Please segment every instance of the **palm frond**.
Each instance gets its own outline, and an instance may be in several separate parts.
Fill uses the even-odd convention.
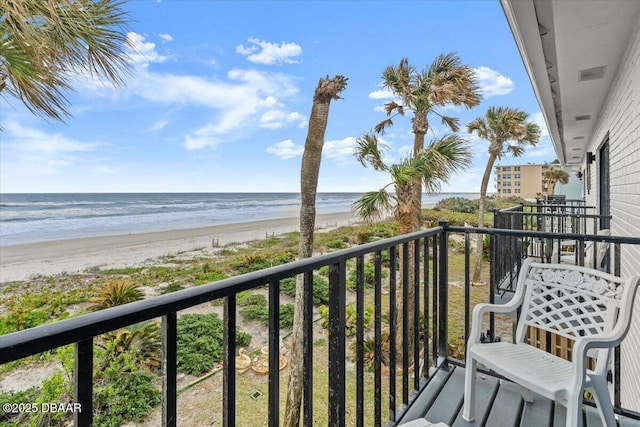
[[[459,173],[466,169],[471,165],[473,157],[473,153],[470,145],[467,140],[455,134],[447,134],[441,138],[432,140],[426,149],[421,152],[417,158],[421,162],[417,163],[425,186],[428,192],[438,191],[442,182],[448,182],[452,175]]]
[[[459,119],[457,118],[446,116],[441,116],[442,122],[443,124],[447,125],[452,132],[458,132],[459,128]]]
[[[391,127],[393,124],[393,122],[391,118],[389,118],[382,121],[376,125],[374,129],[376,133],[383,135],[384,134],[387,127]]]
[[[368,163],[376,170],[385,170],[386,166],[382,158],[383,151],[388,150],[387,146],[379,142],[376,136],[370,133],[366,133],[361,137],[356,139],[356,146],[354,154],[359,162],[366,167]]]
[[[354,213],[362,220],[372,222],[383,218],[385,214],[393,209],[394,203],[394,197],[387,192],[385,188],[380,189],[380,190],[363,194],[352,206]]]

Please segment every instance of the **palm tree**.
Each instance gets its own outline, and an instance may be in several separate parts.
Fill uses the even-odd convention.
[[[385,104],[386,118],[375,127],[375,132],[382,135],[388,127],[393,125],[393,119],[399,115],[404,116],[407,111],[412,112],[412,131],[414,135],[413,158],[417,157],[419,152],[424,149],[425,136],[429,128],[429,115],[439,116],[442,122],[453,132],[457,132],[459,128],[458,118],[446,116],[439,112],[436,108],[453,105],[471,108],[479,104],[481,100],[481,94],[476,82],[475,73],[471,67],[462,64],[460,58],[452,53],[439,55],[432,63],[428,69],[418,72],[416,68],[410,65],[407,58],[403,58],[397,66],[388,66],[383,73],[382,86],[391,91],[398,100],[393,100]],[[411,185],[413,197],[416,201],[413,208],[416,216],[415,226],[411,231],[417,230],[421,223],[420,218],[422,191],[422,186],[418,176]]]
[[[548,186],[547,194],[553,195],[555,190],[555,185],[558,181],[562,184],[567,184],[569,181],[569,174],[565,170],[558,168],[551,167],[545,171],[544,175],[544,179]]]
[[[452,175],[468,167],[471,163],[473,154],[466,140],[455,134],[448,134],[441,138],[432,140],[426,149],[419,150],[415,156],[408,157],[395,164],[387,165],[381,156],[387,147],[380,143],[374,134],[368,133],[357,140],[356,157],[365,166],[370,165],[376,170],[389,173],[391,180],[386,186],[377,191],[366,193],[353,205],[354,212],[363,220],[378,219],[387,212],[393,211],[398,221],[400,235],[418,229],[417,218],[415,214],[416,200],[413,194],[413,184],[418,180],[424,183],[428,192],[439,192],[441,182],[447,182]],[[403,284],[413,283],[414,269],[408,268],[408,277],[403,277],[397,289],[398,313],[402,313],[404,303],[403,298]],[[414,286],[409,286],[406,304],[411,308],[415,302]],[[407,259],[410,264],[415,260],[414,245],[409,245]],[[398,316],[397,336],[402,337],[402,316]],[[407,327],[411,329],[416,313],[410,311]],[[404,347],[410,351],[413,345],[411,337],[409,342]],[[388,191],[387,187],[393,187],[394,193]],[[401,260],[405,258],[401,253]],[[413,336],[410,329],[409,336]],[[402,343],[400,338],[396,342]]]
[[[339,94],[345,89],[348,79],[341,75],[337,75],[332,78],[327,77],[320,80],[315,90],[306,141],[302,158],[301,173],[301,191],[300,234],[298,258],[302,259],[311,257],[313,250],[316,210],[315,206],[317,186],[325,131],[327,126],[330,102],[339,99]],[[305,305],[304,296],[304,284],[303,275],[298,275],[296,283],[296,289],[294,305],[294,316],[291,343],[291,366],[288,387],[284,425],[290,427],[299,426],[300,410],[303,391],[303,369],[304,365],[303,354],[303,314]]]
[[[529,115],[525,112],[517,109],[506,107],[490,107],[484,117],[479,117],[467,124],[467,133],[475,133],[481,138],[489,142],[489,156],[482,180],[480,191],[479,217],[478,226],[483,228],[486,202],[486,195],[490,177],[496,159],[501,159],[508,154],[517,157],[523,154],[527,144],[535,146],[540,138],[540,129],[538,125],[527,120]],[[482,258],[482,239],[478,238],[476,244],[476,261],[472,280],[477,283],[480,279]]]
[[[116,85],[123,84],[123,77],[130,69],[126,53],[127,39],[124,28],[128,20],[126,13],[120,8],[124,2],[117,0],[23,0],[21,1],[2,1],[2,18],[0,22],[0,32],[3,36],[0,42],[0,93],[5,92],[21,100],[31,112],[37,115],[62,121],[70,116],[65,92],[71,90],[73,78],[81,72],[87,72]]]

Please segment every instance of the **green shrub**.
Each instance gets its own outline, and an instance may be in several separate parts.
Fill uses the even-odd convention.
[[[245,255],[236,261],[231,263],[231,267],[242,274],[254,271],[256,271],[279,265],[293,261],[296,257],[295,253],[291,251],[286,251],[282,252],[270,252]]]
[[[249,291],[242,291],[236,295],[236,301],[237,305],[242,307],[246,307],[254,305],[262,305],[267,306],[267,300],[265,295],[259,294],[254,294]]]
[[[348,246],[346,242],[342,240],[334,240],[327,243],[327,247],[333,249],[343,249],[348,247]]]
[[[26,390],[14,392],[0,391],[0,408],[4,407],[5,404],[17,404],[29,402],[35,402],[42,392],[40,388],[33,387]],[[8,413],[3,410],[0,413],[0,425],[10,427],[17,426],[25,424],[30,415],[29,413],[23,412]]]
[[[477,213],[477,206],[475,206],[473,201],[466,198],[460,197],[450,197],[440,200],[435,206],[435,210],[446,210],[454,212],[469,213]]]
[[[328,296],[329,288],[328,281],[323,277],[314,274],[313,279],[313,298],[314,304],[326,304],[328,301]],[[281,292],[292,297],[295,297],[296,287],[296,277],[289,277],[281,281],[280,288]]]
[[[345,312],[346,328],[345,332],[346,336],[351,336],[356,334],[357,322],[357,310],[354,302],[350,302],[345,307]],[[321,319],[321,325],[324,329],[328,328],[329,316],[329,307],[322,305],[318,308]],[[369,306],[364,308],[364,314],[363,321],[365,329],[369,327],[373,318],[373,314],[374,312],[373,307]]]
[[[223,348],[222,344],[223,340],[223,324],[221,319],[214,313],[209,314],[185,314],[178,319],[177,328],[177,365],[180,372],[197,375],[210,370],[216,363],[221,361]]]
[[[242,347],[247,347],[251,344],[252,336],[248,333],[241,330],[237,330],[236,337],[236,342],[237,346]]]
[[[364,283],[365,287],[372,288],[374,284],[375,280],[375,267],[373,263],[369,262],[365,262],[363,270],[364,276]],[[350,272],[347,281],[346,285],[348,290],[355,291],[356,289],[357,269],[353,268]],[[389,273],[387,269],[382,269],[381,272],[382,278],[387,278]],[[386,251],[387,261],[389,260],[389,251]],[[385,259],[382,259],[383,264]]]
[[[160,294],[165,294],[175,292],[184,289],[184,287],[181,283],[177,282],[174,281],[164,287],[160,290]]]
[[[280,305],[280,309],[279,318],[280,328],[288,329],[292,328],[293,324],[294,310],[294,304],[284,304]],[[268,327],[268,316],[265,323],[265,319],[263,319],[263,324]]]
[[[423,219],[425,227],[429,228],[438,226],[440,220],[447,220],[451,226],[464,226],[467,222],[473,226],[477,225],[478,221],[477,215],[473,214],[447,211],[435,211],[431,209],[423,209]]]

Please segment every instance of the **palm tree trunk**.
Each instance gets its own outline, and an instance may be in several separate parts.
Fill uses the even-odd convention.
[[[490,154],[481,184],[478,220],[478,227],[484,227],[484,219],[486,203],[486,198],[487,190],[491,174],[497,155],[490,152]],[[479,282],[481,274],[482,260],[483,236],[482,234],[478,234],[476,244],[476,254],[475,265],[472,280],[474,282]]]
[[[425,141],[425,137],[428,127],[428,125],[426,113],[420,113],[416,112],[413,119],[413,126],[414,140],[413,155],[414,159],[424,149]],[[423,225],[421,208],[422,206],[422,177],[417,177],[413,183],[414,213],[416,217],[416,227],[411,231],[416,231]]]
[[[415,290],[413,286],[414,276],[413,264],[415,255],[414,246],[409,244],[406,258],[405,256],[403,246],[400,251],[400,258],[401,262],[400,271],[404,272],[405,257],[407,263],[407,274],[402,276],[396,288],[397,316],[396,342],[401,350],[410,352],[413,347],[413,339],[412,326],[414,322],[415,313],[410,309],[414,306],[415,296]],[[397,210],[399,225],[399,234],[406,234],[417,230],[418,226],[417,219],[415,215],[415,196],[413,192],[414,188],[414,183],[396,184]],[[403,325],[403,309],[406,305],[409,311],[408,324]],[[409,343],[402,343],[403,331],[405,327],[408,328]],[[403,298],[403,292],[404,286],[408,286],[407,291],[407,302]]]
[[[346,86],[347,78],[338,75],[331,79],[320,79],[315,91],[301,167],[301,199],[300,222],[299,259],[311,257],[313,250],[313,246],[316,211],[315,205],[317,186],[325,131],[327,126],[330,103],[332,99],[339,99],[338,95]],[[291,342],[291,367],[290,371],[285,412],[283,425],[289,427],[299,427],[300,412],[303,390],[303,338],[304,286],[303,275],[298,275],[296,283],[296,287],[293,328]]]

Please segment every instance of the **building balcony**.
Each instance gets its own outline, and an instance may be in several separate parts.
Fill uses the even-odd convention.
[[[181,311],[203,303],[222,300],[224,305],[224,354],[222,385],[224,426],[247,425],[238,412],[236,357],[237,295],[243,291],[266,287],[269,301],[268,392],[263,401],[268,408],[268,420],[255,420],[257,425],[281,426],[283,409],[280,398],[286,386],[286,377],[280,369],[281,332],[279,323],[280,283],[285,278],[302,275],[305,283],[303,323],[303,426],[313,426],[319,418],[331,426],[395,426],[420,418],[456,426],[565,425],[562,406],[541,398],[525,404],[517,387],[488,373],[478,384],[477,423],[465,423],[461,417],[464,345],[470,329],[471,310],[477,301],[497,302],[509,296],[510,275],[515,274],[524,256],[537,256],[545,260],[545,242],[555,239],[575,239],[584,243],[594,240],[611,244],[607,266],[619,274],[622,251],[629,245],[640,245],[640,238],[601,236],[583,233],[583,229],[548,230],[546,219],[534,215],[526,219],[521,206],[503,217],[503,227],[483,229],[451,226],[443,222],[437,227],[322,255],[57,322],[5,335],[0,337],[0,365],[70,344],[75,345],[74,402],[81,405],[83,411],[74,413],[76,427],[91,425],[94,417],[92,400],[94,342],[101,334],[143,321],[160,318],[162,325],[162,425],[176,426],[180,417],[176,372],[177,319]],[[626,406],[620,389],[630,380],[636,387],[638,379],[625,376],[617,350],[612,371],[611,384],[620,427],[640,426],[640,414],[631,410],[640,406],[638,401]],[[320,343],[314,330],[313,273],[325,266],[329,271],[329,295],[326,343]],[[472,239],[490,235],[491,268],[488,286],[471,286]],[[509,339],[511,320],[490,317],[485,339]],[[588,427],[600,424],[587,398],[584,413]],[[371,287],[365,283],[365,263],[372,263],[375,272]],[[347,291],[347,270],[356,271],[355,292]],[[326,377],[319,382],[313,372],[326,369]],[[318,346],[324,346],[325,359],[317,358]],[[354,313],[347,314],[347,301],[353,302]],[[370,309],[372,313],[370,325],[365,320]],[[550,213],[551,217],[561,217],[559,213]]]

